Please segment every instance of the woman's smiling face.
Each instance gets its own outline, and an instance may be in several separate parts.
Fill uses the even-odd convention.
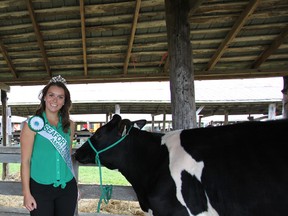
[[[46,96],[44,97],[46,108],[47,109],[51,112],[57,112],[61,109],[64,104],[65,100],[65,93],[63,88],[56,86],[51,86],[48,90]]]

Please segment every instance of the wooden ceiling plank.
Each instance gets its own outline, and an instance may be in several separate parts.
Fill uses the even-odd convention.
[[[47,73],[48,73],[49,77],[52,77],[52,73],[50,69],[50,65],[49,64],[47,55],[44,44],[42,35],[39,29],[39,27],[35,17],[34,9],[33,8],[32,1],[30,0],[26,0],[27,8],[29,12],[29,15],[31,19],[33,27],[36,37],[38,45],[40,49]]]
[[[117,25],[118,24],[112,25],[106,25],[99,27],[86,27],[86,32],[92,32],[107,31],[112,29],[121,28],[126,29],[131,28],[131,24],[125,23],[127,24]],[[275,23],[270,25],[263,24],[247,26],[244,26],[242,29],[247,32],[248,31],[256,31],[256,30],[276,28],[278,29],[282,28],[288,24]],[[51,36],[57,34],[61,34],[80,33],[79,28],[61,28],[57,29],[54,29],[41,31],[47,36]],[[190,34],[196,35],[197,34],[209,34],[225,32],[229,31],[230,27],[220,27],[216,29],[203,28],[205,29],[191,29]],[[161,23],[157,22],[158,23],[152,22],[144,22],[137,24],[137,29],[142,29],[154,27],[165,27],[165,22],[161,20]],[[36,34],[27,33],[12,35],[3,35],[1,39],[25,39],[31,37]],[[144,38],[166,37],[165,31],[160,33],[155,33],[139,35],[135,35],[135,38],[141,38],[146,37]],[[110,37],[98,37],[96,42],[100,42],[110,40],[115,41],[121,38],[126,41],[126,36],[116,36]],[[13,30],[21,30],[22,28],[18,29],[17,26],[19,25],[12,25],[14,26],[4,27],[0,26],[0,31]],[[264,35],[262,36],[258,35],[253,38],[260,37],[264,37],[268,38],[274,35]],[[60,42],[62,45],[63,41],[67,41],[69,44],[72,39],[64,39]],[[50,42],[50,41],[44,42],[47,46]],[[46,26],[47,22],[46,24],[41,24],[41,26]],[[235,38],[236,41],[240,38]],[[87,24],[87,19],[85,19],[85,20]],[[57,25],[55,23],[54,27]],[[247,38],[243,36],[242,38]],[[50,23],[53,24],[53,22]],[[27,24],[24,25],[27,26]]]
[[[2,41],[0,39],[0,50],[10,70],[14,78],[18,78],[18,76],[15,69],[10,57]]]
[[[214,68],[214,67],[222,56],[225,51],[241,29],[249,17],[254,11],[257,7],[260,0],[251,0],[248,5],[244,11],[242,13],[234,24],[232,28],[216,51],[213,56],[210,60],[207,66],[207,69],[205,70],[210,70]]]
[[[191,8],[189,14],[190,17],[192,14],[192,17],[202,4],[202,3],[206,1],[204,0],[200,0],[194,1],[196,0],[190,0]]]
[[[10,6],[19,6],[24,5],[24,2],[23,1],[15,0],[3,0],[1,1],[0,2],[0,9],[12,7]],[[51,0],[32,0],[33,2],[42,3],[48,2]]]
[[[107,42],[113,41],[114,42],[121,43],[121,41],[126,41],[125,36],[116,36],[110,37],[101,37],[87,38],[86,41],[91,42],[95,40],[99,41],[100,45],[89,48],[86,49],[92,51],[93,49],[102,50],[119,50],[119,47],[124,46],[124,44],[119,46],[108,46],[102,43]],[[234,42],[246,42],[266,40],[274,40],[277,35],[272,34],[268,35],[263,35],[247,36],[239,37],[235,38]],[[82,39],[65,39],[61,40],[50,40],[44,43],[48,46],[67,45],[75,45],[80,43]],[[22,52],[23,47],[36,47],[35,43],[31,42],[22,42],[24,43],[9,44],[9,49],[14,51],[19,50]],[[213,44],[220,43],[221,39],[214,38],[212,39],[193,39],[193,45],[196,46],[206,44]],[[133,47],[136,48],[150,47],[154,46],[156,48],[160,46],[167,46],[167,42],[155,42],[157,43],[145,44],[134,44]],[[164,37],[165,33],[158,34],[154,33],[149,34],[151,35],[135,35],[135,38],[140,39],[152,37],[155,38],[160,37]],[[48,53],[54,49],[51,49],[46,51]],[[249,47],[248,49],[253,49],[253,47]],[[286,45],[282,44],[281,48]],[[11,56],[12,54],[10,51],[9,53]],[[236,49],[234,48],[227,48],[230,49]],[[206,32],[209,32],[208,28]],[[66,50],[70,48],[64,48]],[[271,24],[270,27],[271,29]]]
[[[124,74],[128,74],[127,73],[129,62],[131,55],[133,45],[138,21],[139,13],[141,6],[141,0],[137,0],[136,3],[134,14],[133,20],[131,28],[131,32],[129,40],[128,47],[125,60],[124,62],[123,71]]]
[[[165,16],[163,0],[141,0],[141,11],[137,23],[137,32],[134,36],[133,47],[131,51],[137,62],[128,61],[127,75],[123,75],[123,68],[126,55],[136,2],[126,0],[120,3],[113,3],[86,1],[84,7],[87,61],[89,68],[89,75],[84,76],[83,59],[83,41],[81,37],[81,21],[78,1],[72,0],[65,0],[65,5],[54,4],[49,0],[47,4],[38,4],[41,0],[31,0],[35,17],[43,38],[47,56],[49,57],[50,70],[56,73],[73,78],[73,83],[86,82],[122,82],[137,81],[168,80],[167,71],[168,62],[160,60],[167,48],[166,24],[164,20]],[[189,14],[190,32],[190,39],[193,46],[193,62],[195,66],[195,79],[203,79],[207,80],[218,79],[265,77],[272,77],[288,75],[288,69],[287,55],[285,51],[288,47],[287,41],[283,42],[273,54],[269,56],[267,60],[262,63],[260,69],[250,70],[253,63],[272,43],[279,34],[288,24],[288,4],[286,0],[268,0],[260,1],[254,13],[250,15],[241,29],[241,37],[235,36],[232,42],[234,47],[227,46],[219,61],[212,70],[204,71],[206,67],[219,46],[236,22],[251,0],[224,1],[214,0],[204,2],[193,14]],[[0,24],[1,39],[17,72],[21,79],[14,79],[4,58],[0,55],[0,71],[0,81],[8,85],[19,85],[39,84],[42,78],[48,79],[39,47],[31,23],[25,0],[17,7],[1,8],[1,3],[7,4],[12,2],[19,4],[14,0],[8,1],[0,0]],[[196,0],[190,2],[196,4]]]
[[[84,0],[80,0],[80,9],[81,21],[81,25],[82,41],[83,57],[84,76],[86,76],[88,75],[87,58],[86,40],[86,36],[85,21],[85,11]]]
[[[286,38],[288,34],[288,24],[283,30],[279,36],[275,38],[275,39],[271,45],[265,50],[262,53],[256,60],[253,64],[252,66],[253,70],[255,68],[259,68],[261,64],[267,60],[271,54],[275,52],[286,39]]]

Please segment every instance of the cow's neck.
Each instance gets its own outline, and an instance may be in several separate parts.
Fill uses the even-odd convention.
[[[144,190],[150,182],[155,180],[155,176],[152,175],[152,173],[159,173],[158,170],[159,169],[158,165],[162,163],[164,160],[168,160],[168,152],[166,146],[161,145],[161,138],[164,134],[145,132],[147,131],[137,131],[136,133],[132,133],[128,136],[126,141],[128,145],[127,154],[126,153],[124,168],[119,170],[127,179],[131,183],[135,190]]]

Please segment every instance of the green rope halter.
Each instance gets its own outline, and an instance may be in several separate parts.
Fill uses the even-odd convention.
[[[98,164],[99,169],[100,187],[101,193],[98,204],[97,210],[98,214],[100,211],[100,207],[103,199],[106,205],[107,204],[111,198],[112,194],[113,186],[111,185],[107,185],[103,186],[102,181],[102,175],[101,164],[99,156],[99,154],[112,148],[118,144],[126,138],[126,136],[128,136],[132,126],[131,126],[126,134],[122,136],[119,140],[107,147],[99,151],[96,150],[90,140],[90,138],[88,138],[88,142],[90,146],[94,151],[96,154],[95,159],[95,163]]]

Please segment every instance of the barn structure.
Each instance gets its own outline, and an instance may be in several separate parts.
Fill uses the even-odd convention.
[[[164,0],[138,0],[134,1],[116,0],[22,0],[18,1],[0,1],[0,37],[1,41],[0,72],[1,89],[5,90],[10,85],[32,85],[45,84],[54,75],[62,74],[69,83],[83,83],[169,80],[168,51]],[[287,0],[281,0],[220,0],[199,1],[194,1],[196,6],[189,14],[187,18],[190,25],[190,40],[192,45],[194,76],[196,80],[213,79],[244,78],[282,76],[287,75],[287,36],[288,32],[287,19]]]
[[[170,81],[172,85],[172,112],[183,107],[183,101],[188,98],[193,100],[188,104],[195,112],[196,107],[193,92],[193,80],[200,80],[267,77],[284,77],[283,100],[287,100],[288,50],[288,0],[211,0],[207,1],[199,0],[137,0],[133,1],[123,0],[10,0],[0,2],[0,82],[2,109],[2,116],[6,116],[7,93],[12,85],[35,85],[46,84],[54,75],[61,75],[71,84],[116,82],[157,81]],[[183,90],[185,97],[180,99],[175,89]],[[185,80],[188,84],[188,89],[182,87]],[[7,125],[4,117],[1,125]],[[22,108],[18,106],[12,112]],[[253,104],[248,104],[252,110]],[[86,108],[92,105],[86,104]]]
[[[168,46],[166,19],[172,16],[168,13],[170,9],[163,0],[139,0],[135,1],[115,0],[104,1],[96,0],[85,1],[81,0],[23,0],[19,1],[0,1],[1,22],[0,31],[0,86],[3,94],[13,85],[34,85],[45,84],[54,75],[63,75],[69,84],[111,82],[161,81],[170,79],[169,68],[169,57]],[[288,46],[287,39],[288,29],[287,0],[267,0],[221,1],[217,0],[205,1],[186,1],[191,9],[187,17],[179,17],[189,24],[189,38],[192,46],[191,53],[193,57],[194,80],[245,78],[287,76],[288,72]]]

